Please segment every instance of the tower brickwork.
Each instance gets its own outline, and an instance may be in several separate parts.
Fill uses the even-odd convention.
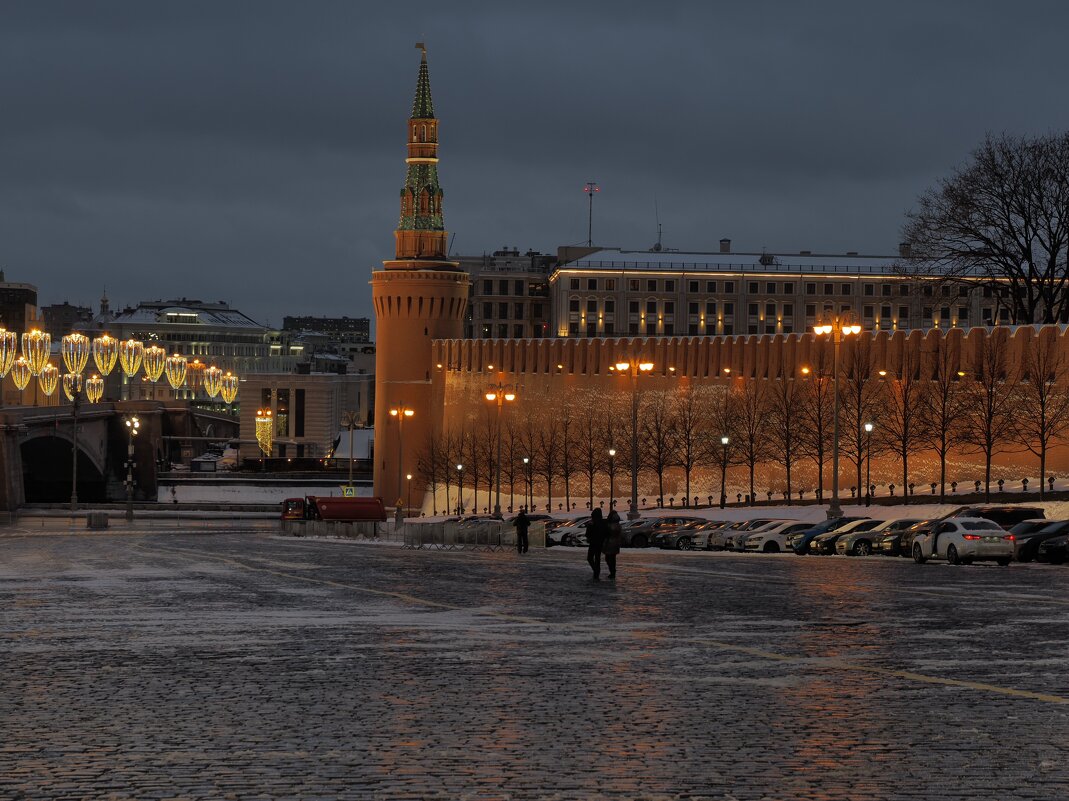
[[[423,48],[412,112],[407,128],[407,172],[400,199],[400,219],[395,234],[395,259],[383,261],[383,268],[372,272],[371,284],[376,320],[376,371],[374,493],[388,505],[420,507],[423,494],[417,468],[418,455],[434,432],[440,431],[443,417],[442,398],[434,398],[432,380],[432,340],[461,338],[470,280],[458,263],[448,260],[442,203],[443,194],[438,177],[438,120],[434,115],[426,53]],[[404,416],[404,409],[411,410],[412,416]]]

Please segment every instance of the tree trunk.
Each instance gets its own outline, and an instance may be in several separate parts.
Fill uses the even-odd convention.
[[[985,452],[985,502],[990,502],[990,487],[991,465],[991,450],[987,449]]]
[[[902,453],[902,471],[903,481],[902,485],[903,493],[903,505],[909,505],[908,472],[908,454],[905,448]]]
[[[749,505],[752,506],[755,504],[754,477],[755,469],[755,462],[751,459],[749,466]]]
[[[946,466],[946,447],[944,442],[941,446],[939,453],[940,459],[940,496],[939,494],[940,504],[945,503]]]
[[[1039,486],[1040,500],[1044,499],[1045,495],[1045,481],[1046,443],[1041,441],[1040,452],[1040,467]]]

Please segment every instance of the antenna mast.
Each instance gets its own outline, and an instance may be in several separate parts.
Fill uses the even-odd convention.
[[[588,181],[585,185],[583,191],[588,194],[589,201],[588,214],[588,247],[592,247],[592,206],[594,194],[600,192],[600,187],[595,181]]]

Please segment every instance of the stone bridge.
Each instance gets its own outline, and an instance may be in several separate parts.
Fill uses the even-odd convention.
[[[189,447],[199,439],[225,441],[238,435],[238,418],[193,408],[183,401],[123,401],[80,405],[77,424],[78,502],[124,501],[128,435],[123,418],[136,414],[141,422],[141,432],[135,441],[135,500],[156,500],[158,471],[173,462],[186,462],[201,449]],[[26,503],[66,502],[71,498],[74,428],[72,408],[68,405],[56,407],[0,407],[0,514],[15,510]]]

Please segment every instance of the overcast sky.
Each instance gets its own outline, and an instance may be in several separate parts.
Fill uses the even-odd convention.
[[[919,193],[964,160],[986,132],[1044,133],[1069,128],[1065,48],[1069,3],[1033,1],[813,2],[636,1],[439,2],[218,2],[6,0],[0,7],[0,263],[10,279],[38,284],[41,304],[66,301],[95,305],[105,285],[114,305],[161,297],[223,298],[260,321],[278,325],[285,314],[371,315],[369,270],[391,254],[404,168],[404,139],[418,67],[417,39],[427,40],[435,109],[441,120],[440,174],[454,253],[479,254],[506,245],[545,251],[586,240],[586,179],[601,183],[594,214],[594,243],[640,249],[655,243],[657,205],[667,247],[712,251],[721,237],[731,237],[737,250],[891,253],[896,247],[904,214]]]

